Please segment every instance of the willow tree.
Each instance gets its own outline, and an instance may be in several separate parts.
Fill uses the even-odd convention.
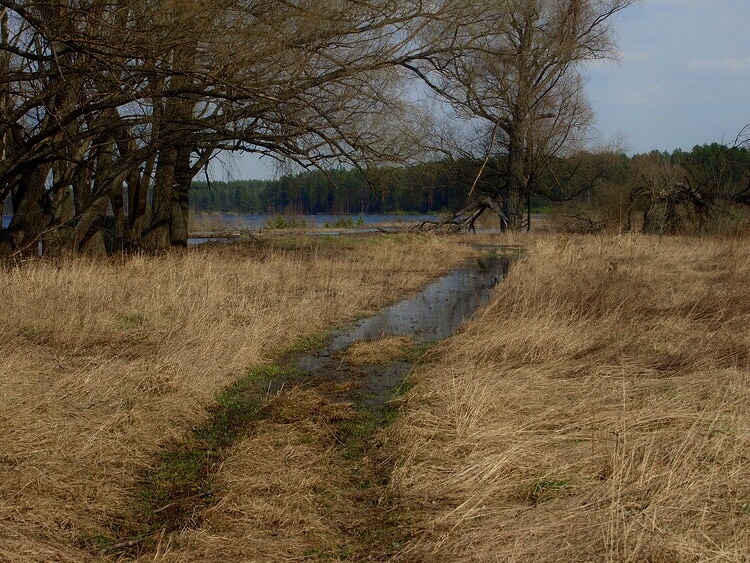
[[[0,204],[10,197],[14,213],[10,227],[0,230],[0,255],[34,249],[41,239],[49,247],[102,251],[105,224],[113,222],[118,243],[158,250],[187,243],[187,205],[191,181],[218,149],[258,152],[311,167],[344,161],[365,166],[370,160],[390,161],[407,158],[414,147],[400,90],[399,64],[432,54],[432,46],[415,42],[415,36],[443,7],[438,1],[427,11],[421,2],[301,0],[287,2],[230,0],[56,0],[2,0],[2,32],[0,39],[0,64],[5,72],[0,95],[0,139],[5,157],[0,164]]]
[[[154,151],[152,119],[146,102],[155,60],[163,45],[156,46],[153,39],[159,29],[152,24],[158,6],[140,1],[72,0],[55,2],[3,1],[0,58],[4,69],[2,117],[0,128],[4,157],[0,165],[0,200],[11,198],[14,216],[8,229],[0,230],[0,255],[35,250],[39,241],[52,248],[97,251],[107,216],[124,214],[123,185]]]
[[[483,16],[472,22],[470,34],[439,21],[432,26],[432,35],[426,35],[428,41],[462,39],[458,53],[448,57],[440,55],[408,67],[422,77],[433,91],[452,105],[462,117],[485,122],[485,163],[492,162],[501,172],[493,184],[479,183],[468,206],[462,213],[471,217],[488,208],[496,210],[506,228],[519,229],[523,222],[523,210],[528,209],[533,193],[562,194],[566,188],[555,176],[552,164],[554,157],[562,154],[582,138],[590,122],[591,112],[582,88],[581,67],[585,62],[612,56],[614,51],[611,28],[611,17],[632,4],[635,0],[507,0],[500,3],[477,3]]]

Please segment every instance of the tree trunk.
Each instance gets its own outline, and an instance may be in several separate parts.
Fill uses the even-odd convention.
[[[178,149],[173,146],[169,146],[161,149],[159,154],[154,185],[150,225],[146,230],[147,235],[144,239],[145,246],[151,250],[167,250],[171,245],[171,239],[170,234],[171,228],[173,189],[175,182],[175,173]]]
[[[501,193],[503,200],[503,211],[508,221],[507,229],[515,231],[520,230],[522,226],[522,217],[519,211],[523,206],[519,204],[524,201],[525,189],[524,175],[525,171],[523,140],[525,136],[521,131],[522,127],[519,123],[509,131],[508,149],[506,169],[506,184]]]
[[[194,174],[190,162],[191,150],[189,146],[182,145],[176,153],[176,162],[175,175],[171,199],[170,242],[172,246],[186,247],[188,242],[189,228],[189,192]]]
[[[12,200],[14,215],[8,228],[10,245],[8,249],[13,252],[20,251],[24,253],[34,254],[38,251],[35,243],[39,242],[52,223],[53,218],[49,196],[45,188],[45,182],[52,165],[41,165],[26,177],[19,179],[17,184],[12,190]]]

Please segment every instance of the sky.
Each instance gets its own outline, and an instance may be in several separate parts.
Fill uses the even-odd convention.
[[[750,0],[642,0],[618,15],[612,21],[618,46],[619,61],[598,61],[586,66],[587,91],[596,119],[597,136],[592,142],[597,145],[614,145],[631,154],[653,150],[689,149],[698,144],[720,142],[731,144],[742,127],[750,121]],[[256,178],[272,178],[275,173],[274,161],[247,155],[240,157],[224,156],[212,166],[211,175],[215,180]]]
[[[620,13],[613,22],[619,51],[619,62],[596,62],[586,69],[588,95],[596,117],[596,125],[604,143],[621,137],[627,153],[680,148],[689,150],[697,144],[717,142],[732,143],[742,127],[750,122],[750,0],[641,0],[637,4]]]

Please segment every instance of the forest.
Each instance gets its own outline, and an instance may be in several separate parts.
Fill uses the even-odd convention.
[[[378,171],[380,176],[375,180],[356,169],[306,172],[295,175],[287,175],[275,180],[257,180],[222,182],[195,182],[191,188],[190,208],[197,212],[213,211],[256,214],[357,214],[402,212],[429,213],[462,208],[468,191],[463,180],[451,173],[449,166],[441,162],[423,165]]]

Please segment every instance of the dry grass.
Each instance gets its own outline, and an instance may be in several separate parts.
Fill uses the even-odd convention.
[[[358,342],[353,344],[347,348],[341,358],[348,364],[352,366],[373,365],[386,365],[399,360],[406,360],[414,349],[414,338],[407,336],[402,336],[398,337],[386,337],[375,340]]]
[[[319,546],[340,544],[345,534],[341,526],[346,516],[341,513],[339,519],[331,518],[346,504],[340,496],[346,488],[347,473],[341,468],[336,451],[337,444],[330,426],[353,418],[355,409],[350,405],[333,401],[314,390],[296,388],[277,397],[266,407],[269,417],[258,426],[254,435],[242,441],[223,465],[215,483],[222,492],[221,500],[201,515],[201,527],[163,537],[154,554],[143,557],[143,561],[299,561],[316,554]]]
[[[528,253],[498,288],[496,299],[463,333],[441,345],[431,356],[437,360],[415,376],[403,417],[380,438],[387,448],[376,455],[397,460],[390,486],[412,518],[410,544],[394,558],[407,561],[572,560],[611,561],[742,560],[750,550],[750,245],[748,239],[562,238],[530,237]],[[235,247],[195,249],[183,254],[109,262],[36,263],[0,273],[0,297],[5,306],[0,328],[0,561],[85,560],[134,498],[138,474],[152,466],[163,448],[201,422],[218,391],[296,340],[375,310],[413,290],[470,253],[466,248],[430,238],[389,238],[304,242],[284,248]],[[357,496],[355,464],[367,464],[367,450],[348,462],[340,428],[350,425],[358,444],[371,439],[372,428],[361,429],[354,409],[333,399],[338,392],[296,388],[272,400],[253,434],[238,443],[216,473],[217,502],[200,515],[200,527],[162,536],[148,560],[180,561],[349,559],[367,557],[368,524],[378,524]],[[402,354],[407,343],[388,338],[349,349],[352,361]]]
[[[439,347],[439,360],[414,378],[415,388],[407,395],[405,416],[388,432],[399,459],[390,486],[418,511],[411,542],[398,558],[407,561],[563,561],[746,561],[750,548],[750,239],[695,239],[634,237],[540,238],[531,239],[528,255],[516,265],[498,290],[496,299],[465,332]]]
[[[193,249],[184,253],[152,258],[135,256],[107,263],[79,260],[56,264],[39,262],[0,272],[0,300],[3,304],[0,331],[3,352],[0,356],[0,561],[83,560],[109,530],[106,525],[133,502],[138,475],[153,465],[157,452],[201,422],[219,390],[302,337],[308,337],[345,320],[367,314],[413,290],[471,252],[464,247],[431,238],[409,237],[379,238],[348,241],[304,241],[287,249],[249,246]],[[286,455],[283,443],[277,452]]]

